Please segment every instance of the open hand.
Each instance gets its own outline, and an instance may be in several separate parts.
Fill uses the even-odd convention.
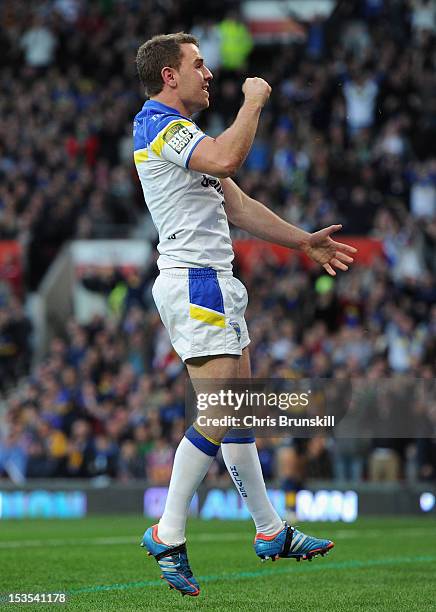
[[[336,276],[335,268],[344,271],[348,270],[348,264],[353,263],[354,259],[350,256],[358,250],[351,246],[335,241],[331,238],[331,234],[341,229],[343,225],[331,225],[331,226],[310,234],[302,250],[314,261],[322,265],[329,275]]]

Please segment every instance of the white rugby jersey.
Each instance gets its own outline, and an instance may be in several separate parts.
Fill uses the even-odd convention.
[[[223,192],[219,179],[188,169],[189,160],[195,148],[205,135],[193,121],[183,116],[175,109],[153,100],[148,100],[134,119],[134,159],[146,202],[159,235],[158,249],[160,256],[157,262],[159,269],[178,267],[208,267],[218,270],[231,270],[234,255],[231,242],[227,217],[224,208]]]

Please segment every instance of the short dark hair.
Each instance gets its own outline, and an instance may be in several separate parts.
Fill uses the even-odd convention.
[[[162,91],[164,85],[161,74],[162,69],[166,66],[176,69],[180,68],[182,56],[181,44],[191,43],[199,47],[198,40],[192,35],[182,32],[177,33],[157,35],[146,42],[139,47],[136,58],[136,63],[139,77],[146,90],[147,96],[152,96],[156,95]]]

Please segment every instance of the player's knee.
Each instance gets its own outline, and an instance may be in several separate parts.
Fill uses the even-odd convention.
[[[219,416],[211,417],[204,415],[200,415],[195,422],[195,427],[206,437],[220,444],[222,440],[231,428],[227,423],[227,417],[217,417]]]

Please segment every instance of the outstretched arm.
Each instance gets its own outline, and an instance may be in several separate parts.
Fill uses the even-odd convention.
[[[246,195],[231,178],[225,178],[221,183],[224,191],[225,207],[228,218],[236,226],[264,240],[290,248],[301,250],[317,263],[321,264],[330,275],[336,275],[335,268],[342,270],[348,270],[348,264],[353,262],[352,254],[356,252],[355,248],[345,244],[334,241],[330,235],[341,229],[342,225],[333,225],[311,234],[286,222],[261,203]]]

